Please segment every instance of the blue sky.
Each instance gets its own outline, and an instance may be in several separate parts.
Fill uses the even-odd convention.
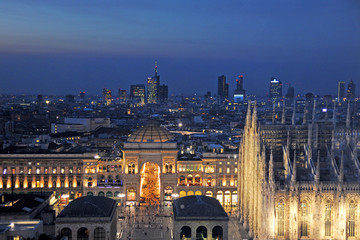
[[[217,75],[226,75],[232,89],[235,85],[235,77],[240,74],[244,75],[244,86],[249,93],[264,95],[268,92],[268,83],[271,77],[275,76],[281,81],[294,84],[297,93],[305,93],[309,91],[320,94],[336,94],[336,82],[354,80],[356,84],[360,85],[360,2],[356,0],[304,0],[300,1],[286,0],[190,1],[109,1],[103,0],[51,1],[5,0],[0,2],[0,93],[64,94],[85,91],[91,94],[100,94],[103,87],[114,89],[121,88],[129,89],[130,84],[145,83],[147,76],[152,75],[154,61],[158,60],[161,83],[168,84],[170,93],[197,93],[202,94],[209,90],[216,94]]]

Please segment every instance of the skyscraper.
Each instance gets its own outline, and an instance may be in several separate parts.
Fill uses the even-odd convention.
[[[228,100],[229,86],[230,85],[226,83],[226,76],[222,75],[218,77],[218,92],[219,102],[222,102]]]
[[[84,91],[80,91],[79,96],[82,102],[83,100],[84,102],[85,96],[85,92]]]
[[[104,88],[102,93],[103,95],[103,99],[105,103],[105,105],[109,106],[111,104],[112,100],[112,93],[110,89],[108,89]]]
[[[145,102],[145,85],[143,84],[139,84],[135,85],[131,85],[130,88],[130,97],[132,102],[137,105],[143,105]]]
[[[289,86],[288,89],[286,96],[286,98],[292,102],[294,98],[295,93],[294,88],[295,87]]]
[[[159,88],[159,97],[160,103],[166,103],[168,100],[168,86],[166,85],[160,85]]]
[[[160,77],[157,73],[157,62],[155,62],[155,76],[151,77],[148,77],[147,82],[147,102],[150,103],[158,103],[159,101],[159,93]]]
[[[338,94],[337,99],[338,97],[338,102],[343,101],[343,100],[345,97],[345,82],[343,81],[339,81],[338,84]]]
[[[272,77],[270,82],[269,97],[270,100],[275,101],[281,98],[282,98],[282,82],[277,80],[276,78]]]
[[[347,98],[351,100],[355,98],[355,90],[356,86],[353,81],[352,79],[348,85],[347,92]]]
[[[237,103],[244,102],[245,100],[245,90],[243,88],[243,75],[240,75],[238,79],[236,79],[236,88],[234,92],[234,102]]]
[[[127,95],[126,90],[122,89],[118,89],[119,101],[120,104],[125,104],[126,102]]]

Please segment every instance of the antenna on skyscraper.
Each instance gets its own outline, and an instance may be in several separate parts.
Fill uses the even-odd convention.
[[[157,76],[157,60],[155,60],[155,76]]]

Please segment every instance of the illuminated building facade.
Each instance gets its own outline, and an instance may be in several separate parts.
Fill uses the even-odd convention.
[[[157,73],[157,64],[155,61],[155,76],[151,77],[148,77],[147,82],[147,103],[151,103],[156,104],[154,103],[159,103],[159,91],[160,81],[160,77]]]
[[[144,105],[145,101],[145,85],[143,84],[139,84],[135,85],[131,85],[130,88],[130,97],[133,104],[138,105]]]
[[[204,195],[216,198],[229,212],[237,207],[237,187],[238,183],[237,154],[224,152],[217,144],[209,144],[209,152],[204,152],[202,158],[191,159],[178,157],[179,150],[177,142],[173,141],[173,135],[166,129],[151,121],[147,125],[139,129],[129,136],[128,140],[121,149],[123,154],[106,157],[100,156],[95,153],[75,154],[0,154],[0,170],[2,174],[0,181],[0,191],[10,193],[13,185],[16,193],[42,190],[47,191],[53,191],[62,204],[66,204],[71,200],[81,196],[106,196],[127,204],[144,203],[169,203],[178,197],[194,195]]]
[[[240,103],[245,101],[245,90],[243,88],[243,75],[240,75],[238,79],[236,79],[236,88],[234,92],[234,102],[236,103]]]
[[[60,202],[66,204],[72,199],[82,196],[83,192],[83,186],[88,184],[90,178],[96,178],[97,159],[94,158],[95,154],[85,153],[87,154],[0,154],[0,170],[2,174],[0,180],[0,188],[2,193],[11,193],[12,187],[15,193],[24,193],[38,191],[52,191],[56,192],[56,197],[60,198]]]
[[[103,91],[103,99],[104,101],[106,106],[109,106],[111,104],[112,100],[112,91],[109,89],[104,88]]]
[[[275,101],[281,98],[282,98],[282,82],[277,80],[276,78],[272,77],[270,82],[269,97],[270,100]]]
[[[333,120],[317,120],[313,118],[311,122],[300,125],[288,125],[284,123],[280,125],[262,125],[258,122],[256,105],[252,109],[249,104],[244,133],[239,152],[239,208],[242,222],[254,239],[359,239],[360,210],[359,206],[360,200],[359,162],[357,152],[358,144],[358,131],[350,127],[350,112],[347,113],[346,126],[337,126]]]

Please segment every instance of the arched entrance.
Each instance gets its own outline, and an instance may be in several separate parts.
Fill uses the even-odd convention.
[[[141,168],[140,174],[141,178],[140,187],[140,202],[143,203],[153,203],[160,202],[160,168],[158,164],[150,162],[146,162]]]

